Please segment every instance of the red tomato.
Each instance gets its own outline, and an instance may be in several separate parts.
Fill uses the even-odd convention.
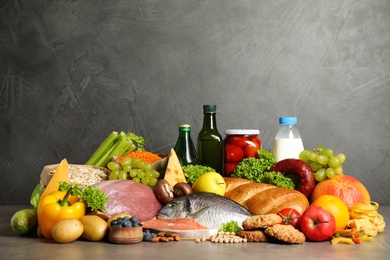
[[[232,173],[233,175],[234,170],[237,165],[236,163],[225,163],[224,166],[225,166],[224,169],[224,176],[227,177],[231,177]]]
[[[244,152],[240,147],[233,145],[228,144],[228,145],[225,146],[225,152],[224,150],[225,156],[225,162],[230,163],[236,163],[240,162],[243,158],[244,156]]]
[[[252,142],[248,141],[244,148],[244,154],[245,158],[251,157],[254,158],[258,158],[258,153],[257,153],[260,148],[259,144],[255,142]]]
[[[227,143],[230,144],[243,148],[246,144],[246,142],[250,139],[246,136],[234,135],[228,136]]]
[[[283,220],[281,224],[287,225],[291,225],[295,227],[295,228],[299,228],[299,219],[301,215],[298,211],[292,208],[285,208],[278,213],[278,215],[282,217]]]
[[[250,139],[249,140],[258,144],[259,149],[263,148],[262,147],[262,143],[261,139],[257,136],[250,136]]]

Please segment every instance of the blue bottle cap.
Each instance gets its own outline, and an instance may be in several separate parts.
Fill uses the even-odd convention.
[[[296,125],[297,123],[297,117],[280,117],[279,120],[279,124],[284,125]]]

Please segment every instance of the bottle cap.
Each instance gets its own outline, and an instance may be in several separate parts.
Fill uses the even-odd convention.
[[[216,105],[203,105],[203,112],[206,113],[216,113]]]
[[[229,130],[225,130],[225,134],[228,135],[258,135],[260,134],[260,130],[256,129],[227,129]]]
[[[284,125],[296,125],[297,123],[297,117],[280,117],[279,120],[279,124]]]
[[[179,127],[179,131],[185,131],[189,132],[191,131],[191,127],[190,124],[180,124]]]

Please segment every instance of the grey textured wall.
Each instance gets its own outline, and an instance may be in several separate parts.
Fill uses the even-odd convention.
[[[155,152],[166,152],[173,146],[178,135],[178,125],[184,122],[192,124],[194,139],[202,126],[202,104],[217,104],[217,122],[221,133],[230,128],[259,128],[265,149],[270,149],[278,126],[278,117],[282,115],[296,115],[299,119],[299,127],[306,149],[323,144],[348,155],[344,173],[357,177],[367,186],[374,200],[382,204],[390,204],[390,115],[390,0],[325,0],[321,1],[271,0],[132,0],[58,0],[1,0],[0,8],[0,204],[26,204],[44,165],[56,163],[66,157],[70,163],[84,163],[106,136],[113,131],[130,131],[145,137],[148,149]]]

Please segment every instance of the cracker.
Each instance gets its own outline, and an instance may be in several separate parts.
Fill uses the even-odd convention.
[[[266,228],[264,232],[268,235],[277,239],[278,240],[288,243],[295,244],[302,244],[305,242],[306,238],[304,234],[297,229],[290,225],[288,225],[276,224],[276,225]]]
[[[242,224],[244,230],[252,230],[266,227],[282,223],[283,219],[279,215],[272,213],[267,214],[255,215],[244,220]]]
[[[268,241],[267,237],[263,231],[259,230],[245,230],[237,232],[237,235],[242,238],[247,239],[247,242],[266,242]]]

